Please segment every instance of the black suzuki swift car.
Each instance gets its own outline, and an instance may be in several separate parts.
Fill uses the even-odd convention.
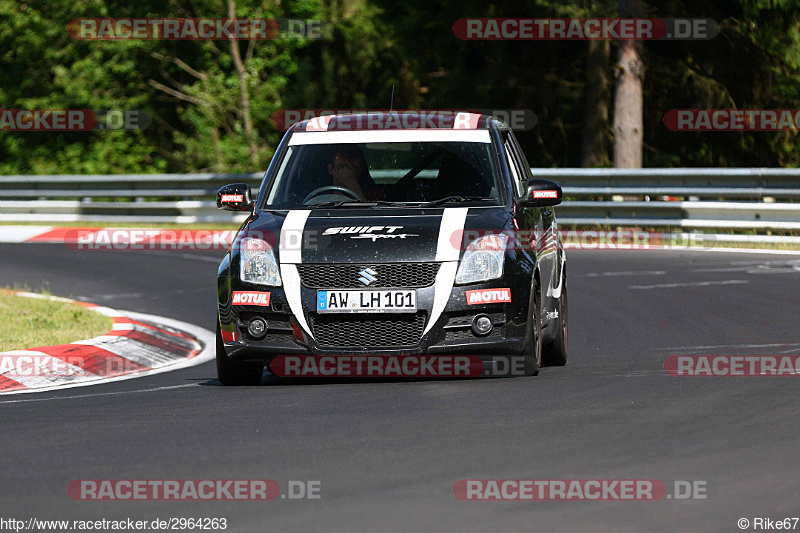
[[[467,354],[479,356],[489,364],[501,357],[522,359],[524,375],[536,375],[541,365],[564,365],[567,358],[567,298],[566,259],[552,207],[562,201],[562,189],[554,182],[535,178],[509,126],[492,117],[473,114],[412,114],[406,113],[323,116],[295,124],[283,137],[254,200],[247,184],[229,184],[218,191],[217,204],[220,209],[250,212],[218,270],[217,371],[222,384],[258,384],[264,368],[278,355],[378,355]]]

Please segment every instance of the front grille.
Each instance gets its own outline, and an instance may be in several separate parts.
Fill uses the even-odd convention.
[[[308,288],[317,289],[350,289],[411,288],[419,288],[431,286],[434,282],[441,263],[391,263],[389,264],[308,264],[298,265],[298,271],[303,285]],[[375,272],[374,277],[375,281],[367,285],[359,281],[361,271],[368,268]]]
[[[312,314],[311,319],[313,332],[317,341],[321,346],[346,348],[391,348],[415,346],[420,340],[425,322],[425,313],[420,313],[404,315],[386,315],[379,317],[318,315]]]

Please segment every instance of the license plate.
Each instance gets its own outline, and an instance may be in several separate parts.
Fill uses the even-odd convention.
[[[317,292],[317,312],[322,313],[381,313],[416,312],[416,290],[350,291],[340,291],[329,290]]]

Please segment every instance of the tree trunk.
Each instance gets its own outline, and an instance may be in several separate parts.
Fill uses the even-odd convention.
[[[581,163],[582,167],[590,168],[608,166],[609,160],[606,151],[606,129],[608,125],[609,93],[609,81],[608,70],[610,55],[610,42],[606,40],[588,40],[587,74],[585,90],[584,122],[582,134],[582,150]]]
[[[248,76],[246,68],[242,60],[238,42],[237,40],[231,39],[230,41],[232,57],[239,77],[242,111],[245,133],[249,147],[251,162],[255,171],[258,164],[258,150],[253,128],[251,110],[249,95]],[[235,0],[228,0],[228,19],[236,19],[236,7]]]
[[[619,168],[642,168],[643,120],[643,105],[642,82],[644,74],[644,68],[641,58],[641,41],[620,40],[619,44],[618,61],[616,68],[616,83],[614,117],[614,167]],[[642,17],[642,0],[619,0],[619,14],[621,18]]]
[[[216,126],[212,126],[211,130],[212,132],[212,139],[216,158],[215,171],[218,172],[225,172],[224,158],[222,153],[219,132]]]

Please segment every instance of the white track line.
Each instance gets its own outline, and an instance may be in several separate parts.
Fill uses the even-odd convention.
[[[648,276],[650,275],[655,276],[666,275],[666,271],[611,271],[609,272],[598,272],[583,274],[582,277],[605,277],[628,276]]]
[[[616,249],[608,248],[589,248],[585,249],[578,247],[566,247],[567,254],[575,252],[581,252],[585,253],[594,252],[668,252],[674,253],[685,252],[697,252],[755,254],[774,255],[800,255],[800,250],[781,250],[759,249],[717,248],[704,248],[696,247],[674,248],[643,248],[639,249],[621,248]]]
[[[664,251],[681,252],[685,251],[694,252],[711,252],[751,254],[789,255],[800,255],[800,251],[794,250],[773,250],[751,249],[721,248],[690,248],[676,249],[671,250],[669,249],[659,249],[653,251]]]
[[[107,396],[111,396],[151,392],[157,392],[183,388],[201,386],[196,383],[159,387],[147,389],[141,389],[129,391],[124,391],[86,394],[79,395],[42,398],[22,399],[16,400],[0,401],[0,404],[8,404],[65,400]]]
[[[716,286],[723,285],[746,284],[751,283],[746,280],[723,280],[721,281],[688,282],[682,283],[661,284],[653,285],[634,285],[627,287],[630,289],[639,290],[643,290],[667,288],[694,287]]]
[[[712,345],[686,346],[681,346],[661,348],[657,348],[657,350],[662,351],[694,350],[704,350],[726,348],[764,348],[783,347],[800,346],[800,343],[791,342],[789,343],[780,343],[758,344],[734,344]]]

